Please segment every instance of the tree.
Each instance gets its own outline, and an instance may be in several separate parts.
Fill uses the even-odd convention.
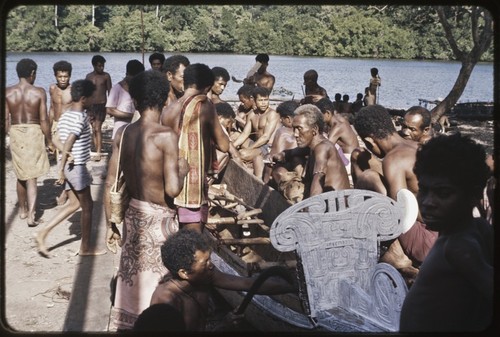
[[[443,27],[446,38],[451,48],[456,59],[461,62],[461,68],[455,84],[449,94],[431,111],[432,115],[432,121],[435,122],[455,105],[463,92],[475,66],[485,52],[489,49],[493,36],[493,22],[491,14],[487,9],[480,7],[448,7],[438,6],[436,9],[440,22]],[[470,39],[457,39],[456,34],[465,31],[459,26],[464,23],[470,24]],[[467,46],[467,40],[469,41]]]

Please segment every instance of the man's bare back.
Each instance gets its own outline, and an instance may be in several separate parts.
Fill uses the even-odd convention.
[[[10,125],[23,124],[41,124],[47,121],[46,93],[43,88],[33,86],[23,79],[19,83],[6,89],[6,116],[10,115]]]
[[[348,120],[343,117],[339,115],[332,115],[332,120],[330,124],[330,129],[328,133],[328,138],[333,144],[337,143],[342,149],[344,153],[349,154],[355,149],[360,146],[356,134],[352,128]]]
[[[170,128],[156,123],[147,123],[141,120],[128,126],[125,131],[126,134],[122,146],[122,168],[127,181],[127,188],[131,197],[136,199],[153,203],[159,205],[173,207],[173,199],[181,189],[184,176],[179,177],[177,173],[179,169],[178,158],[178,150],[177,146],[178,138],[174,131]],[[122,138],[123,127],[118,137]],[[124,158],[134,158],[134,160],[128,160]]]

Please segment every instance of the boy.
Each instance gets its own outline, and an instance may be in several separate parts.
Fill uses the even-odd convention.
[[[50,97],[51,98],[50,103],[49,118],[51,130],[51,134],[53,138],[57,130],[58,121],[61,115],[64,111],[68,110],[72,103],[70,80],[72,70],[72,66],[69,62],[63,61],[59,61],[54,64],[53,69],[56,80],[56,84],[52,84],[49,89]],[[67,200],[67,191],[63,189],[59,197],[56,197],[56,201],[57,205],[63,205]],[[56,148],[56,157],[60,156]]]
[[[102,255],[106,251],[98,251],[91,247],[91,233],[93,204],[90,187],[92,179],[86,165],[90,157],[90,131],[89,118],[86,111],[91,96],[96,87],[90,80],[78,80],[73,83],[71,87],[72,104],[69,110],[64,113],[59,120],[57,131],[58,137],[54,137],[54,143],[61,153],[59,169],[59,184],[65,182],[69,185],[68,196],[68,202],[63,206],[58,214],[37,234],[36,239],[39,251],[42,256],[49,257],[49,253],[45,245],[45,239],[49,232],[67,218],[73,214],[81,207],[81,244],[78,254],[83,256],[90,255]]]
[[[484,149],[469,138],[458,134],[450,136],[439,136],[428,141],[417,153],[414,171],[418,179],[419,190],[417,199],[422,217],[429,229],[439,232],[438,238],[421,266],[420,271],[403,304],[400,319],[400,331],[482,331],[491,325],[493,316],[493,282],[494,278],[493,261],[493,227],[481,218],[473,218],[472,208],[481,197],[489,172],[486,162]]]
[[[215,104],[219,103],[224,102],[220,97],[224,91],[230,78],[229,74],[225,68],[219,67],[215,67],[211,69],[215,79],[214,83],[207,95],[210,100]]]
[[[240,291],[249,291],[255,279],[223,273],[212,264],[210,257],[211,249],[201,234],[192,230],[182,229],[168,238],[161,248],[162,261],[170,272],[157,287],[151,298],[151,306],[160,303],[166,303],[171,305],[182,313],[187,331],[203,331],[205,328],[209,297],[212,287]],[[258,294],[278,294],[292,292],[296,290],[294,286],[280,279],[267,279],[258,290]]]
[[[100,55],[95,55],[91,60],[94,70],[90,73],[86,75],[86,79],[92,81],[96,88],[90,100],[91,104],[88,109],[88,113],[92,127],[93,140],[96,151],[96,155],[92,159],[99,162],[101,158],[102,142],[102,124],[106,117],[106,106],[107,96],[111,90],[112,84],[110,75],[106,72],[104,72],[104,66],[106,61],[104,57]]]
[[[255,176],[262,180],[264,168],[263,158],[269,153],[275,133],[280,124],[280,117],[278,113],[269,106],[269,90],[263,87],[255,87],[252,93],[255,103],[255,109],[248,113],[244,129],[238,138],[234,141],[233,145],[237,148],[243,144],[248,139],[253,132],[256,136],[256,140],[246,148],[240,150],[240,155],[242,159],[253,163],[253,171]]]

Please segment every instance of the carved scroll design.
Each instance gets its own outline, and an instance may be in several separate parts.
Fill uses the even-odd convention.
[[[402,199],[397,202],[390,198],[374,192],[363,190],[344,190],[324,193],[305,200],[292,206],[277,217],[271,227],[270,236],[273,246],[280,251],[297,251],[301,258],[311,316],[316,317],[323,311],[336,307],[340,307],[355,313],[373,322],[384,329],[393,330],[397,329],[400,307],[389,304],[402,302],[407,290],[401,275],[392,267],[378,264],[379,241],[395,238],[404,230],[409,229],[408,221],[414,222],[418,209],[413,195],[402,191]]]

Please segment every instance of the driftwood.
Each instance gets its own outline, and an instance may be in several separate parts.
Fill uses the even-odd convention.
[[[209,218],[207,223],[212,224],[232,224],[239,225],[258,224],[263,224],[264,222],[263,220],[259,219],[239,219],[232,217],[222,217],[220,218]]]

